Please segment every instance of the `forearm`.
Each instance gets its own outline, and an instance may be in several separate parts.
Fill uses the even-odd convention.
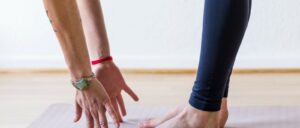
[[[109,43],[105,26],[103,15],[101,7],[99,0],[77,0],[78,5],[80,12],[80,13],[82,20],[82,24],[84,31],[90,55],[92,59],[97,59],[105,57],[110,56],[110,54]]]
[[[48,16],[60,43],[62,49],[64,54],[65,60],[67,64],[72,77],[72,79],[77,79],[91,74],[91,67],[89,61],[89,57],[85,41],[82,27],[80,22],[80,18],[77,6],[75,0],[44,0],[44,3]]]

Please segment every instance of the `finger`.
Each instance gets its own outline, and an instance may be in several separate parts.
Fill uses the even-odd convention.
[[[117,98],[116,97],[111,101],[112,103],[112,105],[117,115],[120,122],[123,122],[122,117],[120,114],[119,107],[117,103]]]
[[[80,105],[76,102],[75,103],[75,117],[73,121],[76,122],[80,120],[82,113],[82,109]]]
[[[103,109],[102,105],[98,113],[99,117],[99,119],[100,125],[99,123],[100,128],[108,128],[108,122],[106,117],[104,107]]]
[[[119,128],[120,124],[120,120],[117,115],[117,114],[114,109],[111,102],[108,102],[104,104],[106,110],[113,120],[114,123],[117,128]]]
[[[126,110],[123,98],[121,94],[117,96],[117,101],[122,113],[122,116],[125,116],[127,114],[126,111]]]
[[[134,98],[134,101],[138,101],[140,99],[138,97],[131,88],[127,85],[124,87],[124,91],[132,97],[133,100]]]
[[[101,125],[100,124],[98,112],[96,112],[98,111],[94,112],[91,114],[93,118],[93,121],[95,128],[101,128]]]
[[[94,125],[93,118],[91,114],[88,110],[85,110],[85,112],[87,123],[87,128],[94,128]]]

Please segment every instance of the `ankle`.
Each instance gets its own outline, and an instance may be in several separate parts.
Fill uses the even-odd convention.
[[[213,112],[206,111],[200,110],[199,110],[195,108],[190,105],[188,105],[183,111],[180,115],[179,118],[183,119],[184,120],[189,124],[187,125],[193,126],[197,125],[203,127],[203,128],[208,126],[211,127],[217,127],[219,123],[218,121],[218,117],[219,111]]]
[[[200,117],[205,117],[210,118],[217,117],[217,116],[219,112],[220,111],[215,111],[213,112],[209,111],[205,111],[197,109],[190,105],[189,105],[185,108],[185,112],[186,111],[192,115]]]

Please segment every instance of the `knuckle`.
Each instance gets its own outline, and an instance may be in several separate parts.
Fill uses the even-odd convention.
[[[107,128],[106,127],[108,126],[107,122],[100,122],[100,126],[103,127]]]
[[[94,99],[89,102],[91,108],[97,108],[98,107],[98,103],[96,99]]]
[[[108,111],[109,114],[113,115],[114,113],[114,111],[110,109]]]
[[[84,111],[86,116],[89,116],[90,115],[90,111],[86,109]]]
[[[97,99],[92,99],[91,102],[91,104],[97,104]]]
[[[102,103],[105,105],[110,103],[111,102],[109,97],[106,97],[104,98]]]

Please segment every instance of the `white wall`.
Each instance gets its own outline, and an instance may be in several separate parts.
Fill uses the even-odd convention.
[[[131,68],[193,68],[197,66],[200,46],[201,37],[203,6],[204,0],[103,0],[102,3],[105,15],[105,19],[111,44],[112,53],[116,61],[120,67]],[[300,67],[300,0],[294,0],[278,1],[276,0],[253,0],[252,13],[251,20],[237,59],[236,67],[247,68]],[[0,6],[0,68],[24,68],[65,67],[63,57],[57,41],[47,18],[43,7],[42,0],[2,0]]]

